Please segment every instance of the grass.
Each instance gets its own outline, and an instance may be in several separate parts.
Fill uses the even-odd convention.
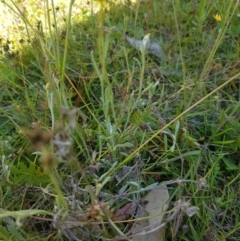
[[[62,2],[39,1],[24,8],[24,1],[4,1],[1,6],[10,21],[7,27],[2,29],[1,43],[0,98],[1,102],[0,132],[1,172],[0,201],[1,211],[0,234],[1,240],[115,240],[121,236],[120,240],[125,240],[133,219],[134,211],[120,222],[116,220],[115,213],[129,203],[139,203],[141,198],[158,183],[167,185],[170,198],[166,215],[166,230],[164,240],[190,240],[198,241],[221,240],[239,240],[240,228],[239,212],[240,180],[239,169],[240,130],[239,53],[239,1],[177,1],[111,1],[99,3],[92,1],[80,3],[70,0],[67,7]],[[161,62],[153,55],[148,55],[146,51],[138,51],[122,38],[118,31],[112,31],[113,27],[130,36],[140,40],[150,32],[150,39],[160,43],[164,53]],[[174,215],[174,205],[186,202],[200,209],[191,217],[179,213]],[[216,21],[213,16],[219,13],[222,21]]]

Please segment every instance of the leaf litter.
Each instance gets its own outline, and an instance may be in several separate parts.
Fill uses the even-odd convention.
[[[115,30],[119,33],[120,33],[124,40],[126,40],[136,49],[140,51],[142,51],[143,47],[145,46],[146,49],[145,49],[147,53],[154,55],[160,60],[162,60],[163,54],[162,48],[161,47],[157,42],[149,40],[150,36],[150,34],[145,35],[143,39],[141,40],[139,40],[122,33],[118,28],[114,27],[110,28],[106,27],[104,27],[104,29],[106,32],[110,32],[111,30]]]
[[[136,218],[150,217],[149,218],[138,221],[134,223],[131,229],[131,235],[139,234],[139,232],[146,233],[142,235],[133,237],[133,241],[147,240],[150,241],[160,241],[164,240],[165,227],[160,228],[163,222],[163,218],[166,210],[168,206],[167,203],[169,196],[168,190],[166,184],[158,188],[155,188],[149,192],[146,196],[141,199],[141,201],[145,206],[142,208],[138,208]]]

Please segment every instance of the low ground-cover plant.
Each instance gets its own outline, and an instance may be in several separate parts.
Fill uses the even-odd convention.
[[[167,185],[170,198],[164,211],[165,240],[238,240],[239,232],[239,148],[240,144],[239,131],[239,56],[237,3],[233,1],[189,2],[180,5],[180,1],[162,1],[150,0],[125,3],[119,2],[92,1],[81,4],[70,0],[67,7],[59,3],[45,1],[25,8],[22,2],[7,1],[3,3],[19,30],[18,39],[3,37],[1,61],[1,118],[1,184],[0,237],[4,240],[95,240],[111,239],[116,240],[137,239],[131,230],[139,208],[144,206],[140,199],[159,185]],[[149,42],[156,42],[161,48],[161,58],[148,52]],[[150,234],[152,230],[142,229]]]

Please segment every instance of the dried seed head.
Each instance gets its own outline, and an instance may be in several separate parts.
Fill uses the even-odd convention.
[[[44,170],[47,171],[51,169],[53,168],[51,167],[53,167],[56,160],[56,159],[52,152],[48,151],[49,150],[44,150],[42,153],[42,155],[40,159],[41,164]]]
[[[89,220],[100,220],[104,217],[105,213],[104,215],[104,210],[108,205],[109,204],[105,202],[101,202],[95,201],[95,203],[88,208],[87,211],[87,215]]]
[[[199,178],[197,185],[198,189],[202,189],[203,187],[207,185],[207,182],[205,178],[204,177],[200,177],[202,178]]]
[[[26,137],[27,137],[34,150],[38,151],[39,150],[46,146],[48,144],[49,144],[52,137],[52,133],[50,131],[44,130],[41,127],[40,121],[36,122],[33,122],[29,130],[21,130],[21,133]]]

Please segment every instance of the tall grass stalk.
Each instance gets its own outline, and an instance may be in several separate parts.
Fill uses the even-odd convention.
[[[68,53],[69,41],[71,29],[71,28],[72,8],[74,3],[74,0],[70,0],[69,2],[68,9],[67,21],[66,30],[66,35],[64,48],[64,52],[63,59],[62,63],[60,67],[60,88],[60,102],[61,106],[63,103],[67,108],[68,104],[65,93],[65,87],[64,78],[65,74],[66,64]]]

